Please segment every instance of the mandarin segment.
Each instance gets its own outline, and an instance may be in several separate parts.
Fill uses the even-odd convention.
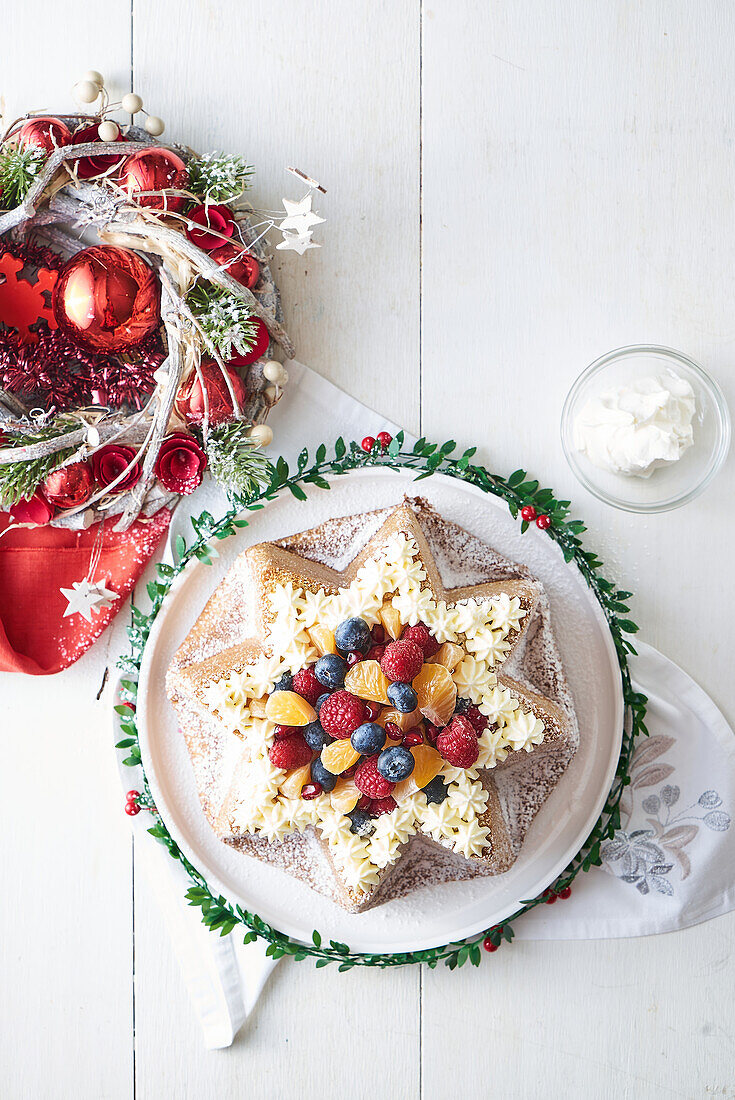
[[[321,656],[328,654],[337,654],[337,649],[334,634],[328,627],[317,624],[308,629],[307,633],[313,645]]]
[[[321,755],[321,761],[328,771],[335,775],[339,775],[348,769],[359,759],[360,755],[352,746],[349,739],[336,740],[323,748]]]
[[[311,764],[306,764],[301,767],[288,774],[285,780],[281,783],[279,788],[280,792],[284,797],[291,798],[298,798],[301,794],[302,787],[310,781]]]
[[[461,646],[451,642],[445,642],[430,659],[430,663],[442,665],[450,671],[454,670],[463,658],[465,654]]]
[[[457,688],[448,669],[439,664],[424,664],[417,676],[411,681],[418,698],[418,706],[422,714],[435,725],[442,727],[446,725],[454,711],[457,695]]]
[[[389,722],[393,723],[404,733],[416,728],[422,721],[422,714],[418,706],[414,711],[407,713],[398,711],[392,708],[388,708],[383,710],[376,720],[378,724],[384,727]]]
[[[389,683],[378,662],[374,660],[364,660],[354,664],[345,677],[344,685],[346,690],[359,698],[373,702],[385,704],[389,703],[387,692]]]
[[[399,802],[412,795],[425,786],[440,773],[443,762],[441,757],[437,750],[430,745],[422,744],[410,749],[415,761],[414,769],[409,777],[396,785],[393,792],[393,797]]]
[[[344,814],[348,814],[354,809],[361,797],[361,793],[355,785],[353,780],[345,778],[339,780],[335,786],[331,794],[331,804],[333,809]]]
[[[277,724],[292,726],[304,726],[315,720],[317,715],[313,707],[301,696],[294,692],[285,690],[272,693],[268,698],[265,709],[266,717]]]
[[[392,640],[397,640],[401,636],[403,629],[403,624],[401,620],[400,614],[392,605],[389,601],[385,601],[379,612],[381,623]]]

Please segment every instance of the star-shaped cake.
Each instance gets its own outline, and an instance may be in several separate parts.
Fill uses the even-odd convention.
[[[523,566],[505,560],[478,538],[440,517],[422,498],[411,498],[392,509],[339,518],[276,543],[263,543],[244,550],[214,593],[171,664],[166,684],[189,750],[202,808],[222,841],[301,878],[351,911],[358,911],[425,884],[500,873],[514,863],[530,823],[575,753],[579,730],[551,629],[548,604],[541,586]]]

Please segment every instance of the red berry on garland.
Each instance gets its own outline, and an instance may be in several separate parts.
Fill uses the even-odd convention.
[[[138,801],[136,800],[140,797],[140,793],[134,789],[127,792],[126,797],[126,801],[129,802]]]
[[[141,807],[135,802],[130,801],[125,804],[125,811],[129,816],[133,816],[137,815],[140,811]]]
[[[572,891],[570,886],[566,886],[558,892],[558,897],[564,900],[568,899],[571,895]]]
[[[22,147],[36,147],[47,153],[51,153],[57,148],[69,145],[72,140],[71,130],[60,120],[52,117],[37,117],[26,121],[14,135]]]
[[[294,674],[292,682],[292,690],[304,698],[314,707],[320,695],[324,692],[324,688],[317,678],[314,670],[314,666],[307,666]]]
[[[120,186],[137,205],[163,211],[180,211],[186,202],[185,197],[171,192],[181,191],[187,187],[188,175],[185,164],[177,154],[168,149],[152,147],[144,149],[127,157],[119,174],[118,181]]]
[[[376,443],[375,437],[371,436],[367,436],[363,438],[361,445],[362,450],[367,453],[371,452]]]
[[[255,362],[264,355],[268,348],[270,341],[270,336],[267,328],[263,321],[257,317],[253,317],[252,320],[256,330],[256,335],[253,345],[250,350],[245,353],[236,353],[232,355],[229,361],[230,365],[237,367],[246,366]]]
[[[251,290],[257,285],[260,277],[260,265],[254,257],[235,244],[223,244],[210,252],[210,258],[224,269],[234,279],[242,285]]]
[[[498,945],[493,943],[490,937],[486,937],[483,942],[483,946],[486,952],[492,953],[498,950]]]
[[[205,420],[205,408],[204,395],[206,391],[209,423],[211,427],[234,419],[234,409],[231,390],[241,412],[247,399],[247,393],[243,380],[234,368],[226,366],[227,379],[218,363],[210,359],[203,359],[198,372],[194,370],[178,390],[175,403],[176,410],[188,423],[200,425]]]
[[[107,353],[128,350],[138,345],[158,326],[160,319],[160,286],[151,268],[135,253],[127,249],[108,246],[96,246],[81,250],[64,265],[55,286],[53,296],[53,311],[59,327],[75,342],[94,351]]]
[[[545,514],[542,514],[537,517],[536,522],[537,527],[542,530],[548,529],[551,525],[551,520],[549,516]]]
[[[544,892],[545,900],[545,904],[554,904],[557,900],[557,895],[553,890],[549,889]]]
[[[388,432],[383,431],[383,432],[378,433],[377,440],[380,443],[382,451],[386,451],[392,442],[393,438]]]
[[[530,523],[536,518],[537,514],[536,509],[531,505],[527,505],[521,509],[521,516],[523,520]]]
[[[227,205],[201,204],[187,212],[186,216],[193,224],[186,228],[186,236],[198,247],[208,252],[220,249],[228,243],[222,238],[229,238],[234,234],[235,222],[231,209]]]

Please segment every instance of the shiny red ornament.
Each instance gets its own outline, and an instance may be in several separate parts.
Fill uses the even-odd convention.
[[[235,228],[234,216],[230,208],[223,204],[201,204],[187,212],[187,218],[194,224],[187,227],[186,232],[187,237],[198,247],[209,252],[220,249],[225,243],[222,238],[232,236]]]
[[[42,526],[47,524],[53,516],[55,509],[43,496],[40,492],[36,491],[31,498],[19,501],[9,509],[9,514],[13,523],[22,523]]]
[[[200,485],[207,462],[205,453],[192,436],[182,432],[176,432],[162,442],[156,464],[155,473],[165,488],[172,492],[187,495],[193,492]]]
[[[43,484],[42,488],[44,496],[49,503],[59,508],[70,508],[78,506],[86,502],[92,494],[94,482],[90,466],[85,462],[76,462],[54,471],[48,475]]]
[[[158,326],[160,318],[160,287],[154,273],[137,254],[126,249],[107,246],[95,246],[81,251],[69,260],[60,273],[53,295],[54,314],[59,327],[76,342],[94,351],[107,352],[123,351],[137,346]]]
[[[179,212],[183,207],[186,200],[184,196],[171,193],[185,189],[188,184],[188,175],[184,161],[175,153],[167,149],[151,147],[146,148],[126,158],[118,177],[119,184],[138,205],[152,209]]]
[[[80,179],[91,179],[108,173],[122,163],[122,159],[112,155],[82,157],[72,163]],[[100,142],[97,123],[75,131],[71,140],[71,144],[75,145]],[[119,131],[115,141],[120,142],[125,140]]]
[[[256,328],[256,336],[252,347],[246,354],[236,353],[229,360],[230,365],[237,367],[246,366],[252,364],[265,354],[270,342],[270,336],[266,326],[260,318],[254,317],[252,319]]]
[[[234,244],[224,244],[210,252],[211,259],[224,268],[231,277],[248,289],[253,289],[259,281],[260,275],[260,266],[257,260],[248,252]]]
[[[205,418],[204,390],[207,396],[209,425],[216,425],[232,420],[235,414],[231,394],[220,366],[212,360],[203,360],[200,365],[199,375],[195,370],[179,389],[176,399],[176,410],[183,419],[192,424],[202,424]],[[227,374],[234,394],[240,409],[245,405],[247,394],[246,389],[241,377],[233,367],[227,367]]]
[[[72,144],[72,135],[70,129],[59,119],[52,117],[39,117],[25,121],[13,137],[17,138],[20,145],[26,148],[31,147],[36,147],[47,153],[51,153],[57,148]]]
[[[140,478],[142,471],[141,464],[137,461],[131,466],[136,455],[136,450],[132,447],[119,444],[107,444],[92,454],[91,458],[92,472],[95,480],[103,489],[114,482],[114,492],[123,492],[133,487]],[[115,480],[129,467],[131,468],[119,482]]]

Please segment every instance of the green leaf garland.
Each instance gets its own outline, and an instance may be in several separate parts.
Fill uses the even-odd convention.
[[[603,609],[613,639],[620,669],[625,709],[622,745],[615,778],[601,815],[576,856],[548,889],[537,897],[521,903],[517,911],[501,923],[463,941],[414,952],[380,953],[352,952],[346,944],[326,939],[315,930],[310,944],[295,941],[254,914],[212,893],[203,875],[186,859],[155,809],[145,775],[140,803],[155,815],[156,823],[149,831],[182,864],[193,884],[185,894],[190,905],[200,908],[204,925],[223,936],[243,928],[245,944],[259,938],[268,942],[267,954],[274,958],[314,959],[317,968],[335,962],[341,972],[360,965],[384,968],[422,962],[434,969],[440,962],[452,969],[481,963],[483,940],[492,950],[513,939],[513,922],[522,914],[566,894],[577,875],[601,864],[600,845],[620,827],[620,800],[630,781],[629,768],[637,737],[648,732],[645,725],[647,698],[632,688],[628,657],[636,652],[628,637],[639,629],[628,617],[631,592],[619,589],[601,573],[602,563],[593,552],[585,549],[580,536],[587,530],[581,520],[568,520],[570,502],[558,498],[519,468],[506,479],[472,463],[476,448],[467,449],[458,457],[451,457],[457,448],[453,440],[439,445],[420,438],[410,451],[403,450],[404,436],[400,431],[385,452],[377,442],[370,453],[363,452],[358,444],[338,438],[331,458],[324,443],[318,446],[312,466],[303,451],[293,474],[282,456],[271,470],[269,483],[243,505],[245,511],[258,509],[284,491],[289,491],[300,500],[306,499],[304,484],[329,489],[329,478],[368,466],[415,470],[416,481],[439,472],[466,482],[505,501],[514,518],[529,504],[552,520],[545,534],[558,544],[566,561],[575,563]],[[224,539],[249,524],[236,505],[217,522],[206,512],[192,521],[196,537],[188,546],[180,535],[176,547],[177,565],[158,564],[157,579],[147,587],[152,606],[146,614],[134,607],[128,632],[132,652],[119,663],[131,676],[121,681],[120,730],[123,736],[117,747],[128,753],[123,764],[141,765],[136,714],[137,679],[150,630],[175,578],[193,558],[210,561],[210,539]]]

